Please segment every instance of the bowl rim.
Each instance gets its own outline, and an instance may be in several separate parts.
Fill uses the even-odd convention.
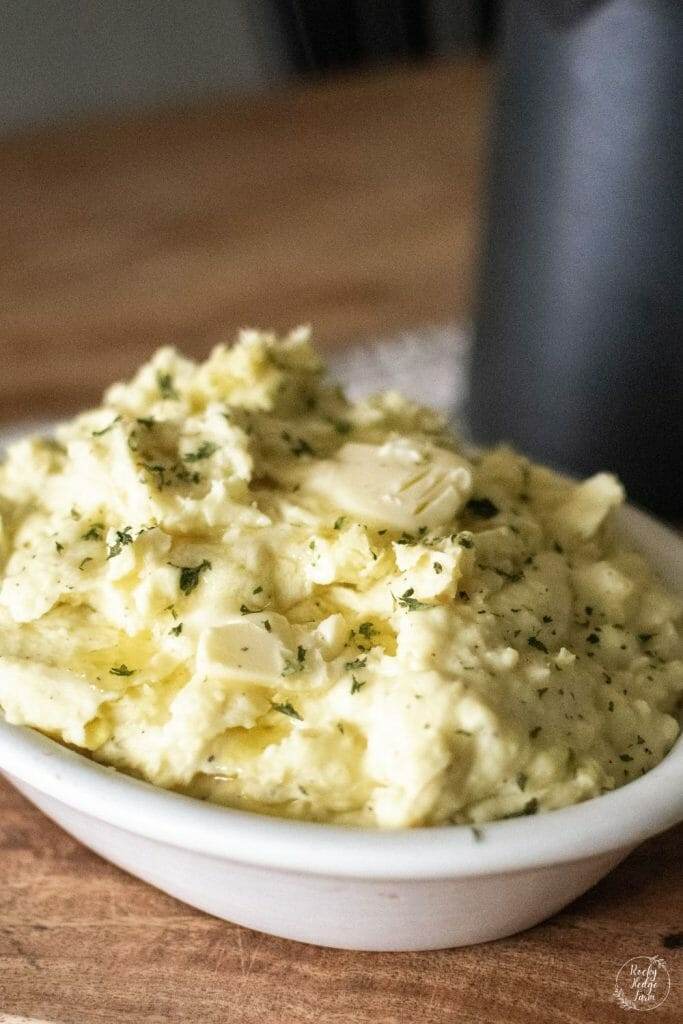
[[[449,825],[391,830],[293,820],[216,805],[158,787],[99,764],[28,727],[11,725],[0,719],[0,773],[90,817],[158,842],[217,858],[280,871],[370,880],[462,878],[527,870],[596,857],[631,848],[683,819],[683,736],[679,736],[668,755],[653,770],[615,790],[574,805],[536,815],[473,825]],[[624,534],[644,552],[671,586],[680,591],[683,578],[683,541],[677,534],[639,510],[629,506],[620,516]]]

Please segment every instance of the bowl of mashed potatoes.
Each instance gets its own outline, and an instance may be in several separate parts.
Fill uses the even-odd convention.
[[[683,813],[679,719],[683,682],[682,606],[683,545],[676,535],[625,504],[622,485],[607,471],[576,483],[505,447],[475,452],[453,436],[440,415],[389,392],[354,404],[327,378],[305,330],[285,338],[248,330],[198,364],[163,348],[128,383],[111,386],[100,406],[61,426],[50,437],[21,439],[7,451],[0,472],[0,768],[28,798],[94,850],[141,877],[210,913],[280,935],[333,946],[372,949],[418,949],[485,941],[532,925],[578,896],[645,838],[679,820]]]

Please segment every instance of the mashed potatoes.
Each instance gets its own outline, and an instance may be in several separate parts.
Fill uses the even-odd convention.
[[[60,428],[54,438],[25,440],[13,446],[0,470],[0,705],[8,721],[32,726],[106,763],[164,786],[229,805],[300,818],[388,827],[482,821],[554,808],[586,799],[636,778],[662,760],[678,734],[675,712],[683,686],[678,600],[663,590],[639,555],[623,547],[612,531],[611,513],[624,499],[618,480],[604,472],[577,486],[505,448],[473,456],[446,432],[442,418],[392,393],[353,405],[323,379],[319,362],[301,330],[284,339],[246,331],[234,348],[219,347],[199,366],[164,348],[129,383],[112,386],[101,407]]]

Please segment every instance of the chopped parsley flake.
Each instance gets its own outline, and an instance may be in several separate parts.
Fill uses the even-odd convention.
[[[545,644],[536,637],[534,636],[530,636],[527,641],[528,645],[542,652],[547,654],[548,650]]]
[[[505,816],[506,819],[514,818],[522,816],[532,815],[537,813],[539,805],[537,798],[532,798],[524,804],[524,806],[519,810],[511,813]]]
[[[251,614],[255,613],[258,609],[254,609],[250,608],[245,604],[241,604],[239,609],[241,614],[244,615]]]
[[[340,530],[346,520],[346,516],[342,515],[335,520],[334,526],[334,530]]]
[[[270,621],[266,619],[263,623],[264,627],[268,633],[272,633],[272,627]]]
[[[187,595],[194,591],[199,584],[201,573],[212,568],[211,564],[208,560],[204,559],[198,566],[179,566],[169,562],[169,565],[180,570],[180,574],[179,585],[182,592]]]
[[[358,692],[366,685],[366,681],[359,681],[354,674],[352,676],[352,680],[351,693],[352,695]]]
[[[87,532],[82,535],[82,540],[93,541],[98,541],[102,539],[104,527],[104,524],[98,522],[91,525]]]
[[[433,606],[420,601],[413,597],[414,592],[414,588],[409,588],[402,596],[396,599],[398,604],[410,611],[424,610]]]
[[[520,790],[524,791],[528,780],[528,776],[523,772],[519,772],[516,777],[517,784]]]
[[[175,636],[179,636],[182,632],[183,628],[183,624],[182,622],[170,629],[170,634]]]
[[[303,721],[302,717],[290,702],[282,703],[277,703],[271,702],[272,709],[297,720]]]
[[[157,384],[161,397],[165,399],[170,399],[179,400],[179,395],[175,389],[172,374],[159,371],[156,377]]]
[[[87,556],[89,557],[86,557],[80,562],[78,567],[81,572],[84,568],[87,563],[93,561],[92,557]]]
[[[367,663],[367,657],[362,658],[358,657],[353,660],[346,662],[344,668],[348,671],[353,671],[359,669],[365,668]]]
[[[218,450],[219,446],[211,441],[206,441],[201,444],[197,450],[189,453],[183,457],[185,462],[192,463],[206,459],[212,456]]]
[[[130,525],[121,531],[116,531],[116,538],[115,543],[108,548],[107,559],[110,559],[119,555],[123,547],[133,542]]]
[[[291,451],[295,456],[299,457],[305,454],[312,456],[316,454],[310,444],[303,438],[299,437],[295,443],[291,447]]]
[[[92,437],[99,437],[104,435],[110,431],[116,423],[120,421],[121,417],[122,416],[118,415],[107,426],[100,430],[92,431]]]
[[[371,621],[367,621],[360,624],[357,630],[358,634],[362,636],[367,639],[369,639],[376,635],[377,631]]]
[[[64,545],[62,543],[55,541],[55,546],[57,553],[61,554],[62,553],[64,549]]]
[[[413,535],[406,533],[408,532],[403,531],[399,537],[397,538],[396,543],[400,545],[413,545],[417,543],[416,539]]]
[[[511,573],[494,566],[493,570],[497,575],[511,582],[517,582],[524,578],[524,574],[521,570]],[[487,568],[484,566],[480,566],[480,568]]]
[[[484,519],[488,519],[493,517],[498,514],[499,510],[497,506],[488,498],[473,498],[468,501],[465,506],[466,511],[473,516]]]
[[[437,561],[433,563],[433,569],[435,573],[440,574],[443,572],[443,564]]]
[[[595,632],[591,632],[586,638],[587,642],[594,645],[600,643],[600,637]]]
[[[623,763],[631,762],[633,761],[633,757],[625,753],[620,755],[619,756],[620,761],[625,762]]]
[[[109,673],[115,676],[123,677],[127,677],[133,675],[136,670],[134,669],[130,669],[124,664],[120,664],[122,665],[110,667]]]
[[[542,728],[541,726],[537,726],[529,731],[529,737],[534,740],[540,733]]]

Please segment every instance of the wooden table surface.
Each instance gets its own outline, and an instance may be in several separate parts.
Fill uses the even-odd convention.
[[[339,84],[115,122],[103,122],[0,141],[0,366],[0,419],[68,412],[95,400],[108,381],[131,372],[158,344],[173,343],[196,355],[243,324],[284,329],[309,321],[323,342],[331,344],[464,316],[470,309],[489,76],[482,66],[463,64],[349,79]]]
[[[20,136],[0,143],[0,221],[4,231],[0,262],[0,419],[50,418],[92,401],[111,378],[128,372],[158,344],[171,341],[196,354],[243,323],[277,327],[312,320],[326,346],[469,314],[490,74],[482,67],[462,64],[398,72],[186,111]],[[617,970],[631,956],[663,954],[671,976],[671,995],[652,1015],[659,1022],[679,1020],[682,1007],[680,829],[644,845],[602,883],[548,923],[519,936],[470,949],[411,954],[366,954],[319,949],[269,937],[197,913],[108,865],[51,824],[4,783],[0,786],[0,1022],[23,1020],[84,1024],[314,1024],[436,1024],[622,1021],[630,1016],[611,1001]]]

